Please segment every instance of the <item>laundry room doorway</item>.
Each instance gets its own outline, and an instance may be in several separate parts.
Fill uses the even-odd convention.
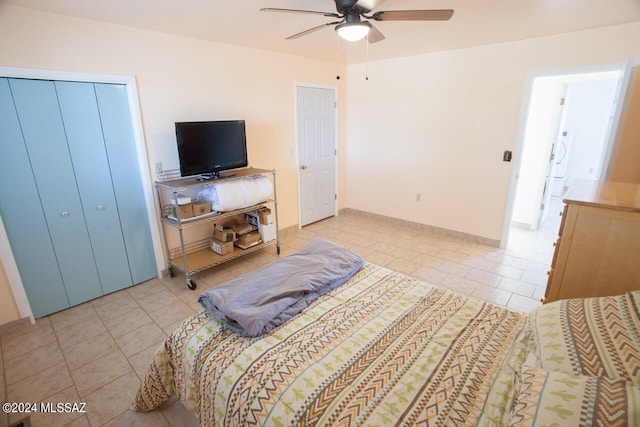
[[[528,77],[528,98],[523,105],[517,150],[511,187],[510,202],[503,232],[503,247],[519,247],[523,234],[546,247],[549,239],[555,240],[559,223],[559,213],[562,209],[562,198],[570,188],[573,181],[585,179],[594,180],[605,179],[610,160],[614,151],[619,121],[622,113],[623,103],[632,70],[633,60],[629,59],[623,63],[601,65],[577,69],[548,71],[533,73]],[[547,233],[548,236],[536,237],[536,233]]]

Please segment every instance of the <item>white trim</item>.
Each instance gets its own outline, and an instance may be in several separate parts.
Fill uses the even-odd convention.
[[[335,151],[334,161],[335,181],[334,185],[336,197],[334,200],[334,216],[338,216],[339,212],[338,206],[339,180],[339,164],[338,160],[339,146],[339,124],[338,120],[339,116],[338,111],[338,86],[299,82],[294,82],[294,106],[295,150],[295,157],[298,199],[298,229],[302,229],[301,206],[300,170],[299,157],[298,112],[298,89],[302,87],[332,90],[334,94],[335,107],[334,112],[334,139],[335,143],[334,147]]]
[[[104,83],[127,84],[136,79],[132,76],[83,73],[50,70],[32,69],[9,67],[4,67],[0,66],[0,76],[4,77],[49,80],[65,81],[88,82]]]
[[[31,308],[26,294],[24,288],[8,239],[1,216],[0,219],[0,259],[2,263],[19,312],[20,317],[23,318],[28,317],[33,325],[35,322]]]
[[[156,216],[156,209],[151,177],[148,165],[148,157],[141,117],[136,81],[134,76],[81,73],[49,70],[31,69],[0,66],[0,77],[37,79],[46,80],[85,82],[117,84],[126,85],[127,90],[136,146],[137,157],[140,174],[151,233],[153,247],[159,278],[164,264],[164,258]],[[15,260],[10,250],[10,246],[6,235],[0,234],[0,254],[6,269],[5,257],[8,263],[15,265]],[[21,294],[26,298],[23,284],[18,274],[8,278],[17,304]],[[9,254],[4,253],[5,245],[9,250]],[[28,312],[31,317],[31,310],[29,305]]]
[[[138,96],[137,85],[134,77],[129,77],[129,82],[125,83],[127,87],[130,111],[132,116],[132,124],[136,146],[140,174],[149,224],[157,269],[158,277],[162,277],[162,272],[165,261],[156,213],[156,204],[152,184],[151,173],[149,169],[149,163],[141,117],[139,100]]]
[[[518,181],[521,165],[521,154],[524,144],[524,139],[527,119],[529,111],[529,103],[530,105],[534,79],[539,76],[534,72],[529,72],[526,77],[523,92],[521,104],[516,146],[513,151],[512,162],[513,166],[510,181],[502,232],[500,243],[500,248],[506,248],[510,230],[514,207],[516,193],[518,185]]]

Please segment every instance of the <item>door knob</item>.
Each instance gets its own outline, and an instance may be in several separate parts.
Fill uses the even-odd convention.
[[[104,205],[98,205],[97,208],[99,211],[103,211],[105,209]]]
[[[63,211],[62,214],[63,217],[67,217],[71,214],[67,211]]]
[[[300,169],[303,170],[307,169],[307,166],[306,165],[302,165],[301,164]]]

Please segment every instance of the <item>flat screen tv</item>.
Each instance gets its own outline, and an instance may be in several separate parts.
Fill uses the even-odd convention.
[[[181,176],[189,176],[200,175],[204,178],[212,178],[220,176],[220,172],[247,166],[246,133],[244,120],[229,120],[225,121],[176,122],[175,126]]]

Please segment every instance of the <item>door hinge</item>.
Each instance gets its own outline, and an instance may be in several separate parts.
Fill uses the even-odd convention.
[[[560,99],[560,104],[562,107],[565,103],[565,99],[564,97]]]
[[[545,205],[543,202],[540,206],[540,210],[544,210],[545,206]]]
[[[337,194],[334,194],[334,200],[337,200]]]

